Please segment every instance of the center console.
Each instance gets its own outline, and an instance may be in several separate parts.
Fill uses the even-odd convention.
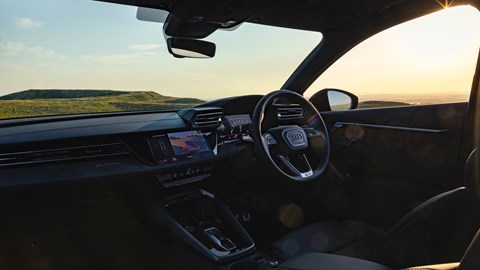
[[[224,204],[215,195],[203,190],[197,190],[190,192],[181,194],[166,198],[155,202],[151,210],[150,216],[163,223],[166,227],[189,245],[200,253],[205,257],[216,262],[226,262],[236,258],[242,257],[253,252],[255,248],[255,244],[251,238],[241,225]]]

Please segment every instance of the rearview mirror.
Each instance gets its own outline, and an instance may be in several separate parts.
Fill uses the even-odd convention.
[[[216,48],[215,44],[210,42],[201,40],[193,39],[182,38],[172,37],[168,37],[167,40],[168,51],[175,57],[180,58],[212,58],[215,54]]]
[[[320,111],[337,111],[348,110],[357,108],[358,104],[358,97],[353,94],[343,90],[335,89],[324,89],[319,91],[310,98],[310,102]]]

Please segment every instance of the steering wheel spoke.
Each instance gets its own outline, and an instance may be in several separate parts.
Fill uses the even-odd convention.
[[[328,149],[326,143],[327,145],[327,137],[326,139],[324,134],[319,130],[313,127],[306,125],[302,127],[306,134],[310,146],[309,149],[315,153],[317,154],[321,154]]]
[[[293,158],[287,156],[281,155],[277,155],[278,159],[294,174],[303,178],[308,178],[312,176],[313,176],[313,171],[309,161],[308,160],[307,156],[304,154],[302,154],[297,157]],[[302,167],[303,168],[298,168],[298,167]]]

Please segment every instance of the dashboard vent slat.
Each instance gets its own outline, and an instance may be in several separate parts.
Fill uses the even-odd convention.
[[[47,149],[27,151],[6,153],[0,153],[0,167],[9,166],[33,164],[52,162],[57,162],[78,160],[111,157],[115,157],[129,155],[130,153],[122,143],[118,141],[110,143],[94,144],[86,145]]]
[[[214,126],[213,127],[221,125],[223,113],[220,111],[217,112],[212,112],[206,113],[202,112],[197,114],[193,120],[192,123],[194,128],[210,127]]]
[[[178,111],[178,114],[191,128],[204,130],[211,129],[215,129],[220,126],[222,121],[223,115],[223,109],[220,107],[197,107],[193,108],[189,108],[182,110]]]
[[[303,114],[304,112],[300,105],[293,104],[291,105],[282,105],[277,108],[277,116],[279,120],[299,119],[303,118]]]

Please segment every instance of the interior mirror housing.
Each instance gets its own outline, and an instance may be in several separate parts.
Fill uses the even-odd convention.
[[[343,90],[327,88],[328,89],[323,89],[314,94],[310,99],[310,102],[320,111],[336,111],[349,110],[354,109],[358,107],[358,97],[351,93]]]
[[[214,57],[216,49],[215,44],[207,41],[192,39],[173,37],[168,37],[167,40],[168,51],[175,57],[180,58],[210,58]]]

